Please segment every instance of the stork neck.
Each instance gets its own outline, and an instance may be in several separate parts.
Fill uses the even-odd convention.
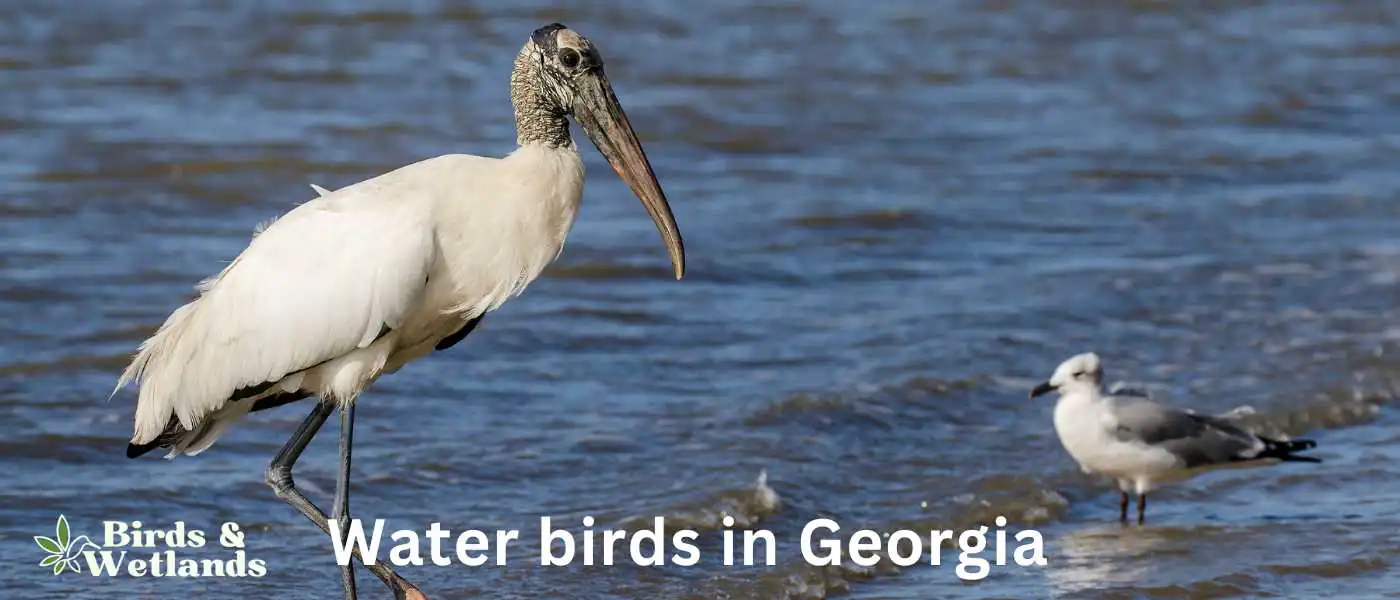
[[[565,111],[544,91],[540,63],[528,46],[517,56],[511,78],[511,94],[514,111],[518,145],[542,144],[551,147],[572,147],[574,143],[571,136]]]

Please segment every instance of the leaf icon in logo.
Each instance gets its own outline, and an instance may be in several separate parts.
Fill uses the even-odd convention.
[[[34,536],[34,539],[40,548],[51,554],[56,554],[60,555],[63,553],[64,549],[55,539],[44,536]]]
[[[63,548],[67,548],[69,545],[69,540],[70,530],[68,522],[65,515],[60,514],[56,527],[56,536],[58,544]]]
[[[94,543],[86,536],[79,536],[75,539],[70,539],[71,531],[66,516],[60,515],[56,524],[55,537],[34,536],[34,540],[39,547],[50,555],[40,561],[40,567],[52,567],[53,575],[58,575],[66,569],[81,573],[81,558],[83,552],[101,550],[101,547]]]

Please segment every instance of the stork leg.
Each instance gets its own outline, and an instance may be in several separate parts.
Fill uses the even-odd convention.
[[[1128,519],[1128,513],[1130,501],[1128,491],[1120,491],[1120,521],[1126,523]]]
[[[1145,513],[1147,498],[1145,493],[1138,493],[1137,514],[1137,520],[1139,525],[1143,525],[1145,518]]]
[[[332,510],[332,517],[337,523],[341,539],[346,540],[348,536],[350,519],[349,512],[349,486],[355,403],[351,402],[341,405],[340,411],[340,468],[337,481],[335,504]],[[356,600],[356,583],[352,564],[348,563],[340,567],[345,600]]]
[[[318,508],[295,486],[292,476],[292,467],[336,406],[334,402],[323,401],[319,402],[272,461],[266,472],[266,480],[278,497],[302,513],[326,534],[331,535],[326,515]],[[415,587],[381,562],[366,566],[372,573],[393,590],[397,600],[427,600],[425,596]],[[357,550],[354,557],[363,564],[363,558]]]

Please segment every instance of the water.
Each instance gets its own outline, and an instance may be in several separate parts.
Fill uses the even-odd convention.
[[[334,188],[447,151],[503,155],[513,144],[506,80],[513,55],[534,27],[561,20],[595,40],[674,205],[691,253],[687,280],[671,282],[663,250],[641,208],[589,147],[586,203],[559,264],[462,344],[380,382],[359,404],[354,512],[401,527],[522,528],[509,567],[415,567],[402,572],[435,598],[822,598],[1246,596],[1379,595],[1397,589],[1400,420],[1388,405],[1400,392],[1400,173],[1400,10],[1388,2],[643,2],[557,7],[547,3],[328,2],[287,4],[56,1],[0,7],[0,448],[7,484],[0,494],[1,589],[17,597],[338,597],[338,576],[323,538],[263,485],[263,467],[307,410],[293,406],[252,417],[201,457],[171,461],[125,459],[133,396],[104,400],[134,346],[245,244],[254,225],[312,196],[308,182]],[[1324,464],[1218,473],[1154,495],[1146,528],[1119,528],[1116,492],[1078,471],[1052,436],[1049,401],[1027,402],[1025,392],[1065,357],[1091,348],[1105,357],[1108,376],[1205,411],[1253,405],[1262,428],[1317,438]],[[242,580],[52,577],[30,537],[47,532],[59,511],[91,536],[105,519],[245,525],[249,554],[268,561],[268,577]],[[795,548],[801,525],[825,515],[846,527],[941,529],[988,523],[998,515],[1046,534],[1048,568],[1001,568],[979,583],[960,583],[950,566],[870,569],[806,567]],[[544,569],[530,564],[539,515],[579,528],[585,514],[606,528],[643,523],[656,514],[704,532],[698,567]],[[721,515],[775,531],[782,543],[775,567],[724,567],[715,561]],[[325,434],[299,463],[298,480],[322,503],[334,488],[334,435]],[[362,597],[382,597],[378,582],[362,574]]]

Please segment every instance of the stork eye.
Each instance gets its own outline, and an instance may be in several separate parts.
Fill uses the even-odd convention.
[[[577,67],[579,64],[582,56],[576,51],[570,48],[563,48],[559,54],[559,59],[562,65],[571,69]]]

